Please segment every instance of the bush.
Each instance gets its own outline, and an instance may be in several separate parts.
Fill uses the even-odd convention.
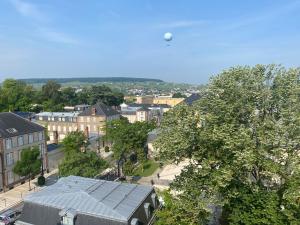
[[[110,151],[109,146],[105,146],[104,150],[105,152],[109,152]]]
[[[43,176],[39,176],[38,179],[38,185],[41,186],[45,185],[45,177]]]

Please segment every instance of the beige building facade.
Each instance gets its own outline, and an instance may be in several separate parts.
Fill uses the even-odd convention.
[[[21,177],[13,173],[13,169],[17,161],[21,159],[21,154],[22,150],[28,148],[35,147],[39,148],[40,152],[40,158],[43,164],[41,169],[46,171],[48,167],[48,161],[45,128],[35,123],[31,122],[16,115],[12,113],[0,113],[0,156],[0,164],[1,162],[0,171],[1,169],[0,178],[0,189],[3,191],[12,188],[19,183],[25,181],[26,177]]]
[[[110,107],[102,103],[98,103],[86,109],[82,112],[73,112],[53,113],[45,112],[37,114],[36,119],[37,117],[38,122],[42,124],[47,127],[50,140],[50,142],[57,142],[61,141],[65,138],[67,134],[73,131],[81,131],[85,133],[88,137],[92,137],[101,136],[105,134],[105,130],[104,129],[106,121],[117,119],[121,116],[119,113]]]

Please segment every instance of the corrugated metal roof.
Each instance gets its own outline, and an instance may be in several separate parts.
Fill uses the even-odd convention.
[[[106,218],[119,221],[127,221],[136,209],[153,190],[153,187],[148,186],[124,183],[93,179],[74,176],[68,176],[70,177],[60,178],[58,182],[51,186],[47,187],[40,191],[32,194],[26,197],[25,201],[43,205],[50,206],[61,209],[66,209],[71,208],[76,210],[82,214],[92,215],[97,217]]]

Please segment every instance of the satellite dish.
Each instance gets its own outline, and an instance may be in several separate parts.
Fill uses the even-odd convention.
[[[168,32],[164,34],[164,37],[165,41],[170,42],[171,41],[173,37],[172,33]]]

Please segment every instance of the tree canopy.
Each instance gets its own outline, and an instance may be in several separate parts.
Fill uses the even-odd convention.
[[[33,147],[35,148],[31,148],[23,149],[21,152],[21,159],[18,161],[16,163],[13,169],[13,171],[14,173],[19,175],[20,176],[29,176],[29,189],[30,187],[30,179],[32,175],[38,174],[41,170],[41,160],[39,159],[40,153],[38,147]]]
[[[87,147],[89,143],[87,138],[83,131],[73,131],[69,133],[68,134],[63,140],[63,150],[66,155],[69,155],[73,153],[78,153],[87,148]]]
[[[73,151],[73,153],[66,157],[65,158],[63,162],[59,165],[59,175],[62,176],[67,176],[72,175],[77,176],[88,177],[92,178],[101,173],[104,169],[108,167],[108,165],[106,161],[102,159],[94,152],[84,152],[74,153]]]
[[[113,150],[115,159],[119,159],[122,154],[128,156],[132,153],[138,153],[138,151],[143,151],[146,143],[149,132],[155,128],[155,124],[152,122],[141,122],[129,123],[125,117],[120,119],[107,122],[105,130],[107,139],[113,142],[112,150]]]
[[[110,106],[119,106],[123,101],[123,94],[117,91],[115,91],[104,85],[94,85],[90,87],[83,88],[82,91],[77,92],[75,88],[67,87],[63,87],[55,81],[51,80],[48,81],[39,89],[25,83],[23,81],[11,79],[6,79],[0,88],[0,111],[32,111],[39,112],[41,109],[45,111],[63,111],[63,107],[78,104],[94,104],[99,101]],[[32,107],[37,105],[41,107]]]
[[[160,151],[160,155],[163,160],[170,160],[178,163],[184,159],[189,159],[190,163],[175,180],[171,187],[177,194],[173,200],[178,212],[167,215],[177,217],[177,224],[207,224],[202,220],[206,212],[210,212],[213,206],[219,206],[223,208],[222,220],[230,224],[252,225],[257,224],[298,224],[300,220],[300,148],[299,144],[300,136],[300,69],[286,69],[278,66],[270,65],[266,66],[258,65],[254,67],[236,67],[225,71],[212,79],[204,96],[192,106],[179,105],[165,114],[161,127],[161,131],[155,145]],[[168,219],[162,215],[161,220],[168,224]],[[184,218],[183,214],[190,215]]]

